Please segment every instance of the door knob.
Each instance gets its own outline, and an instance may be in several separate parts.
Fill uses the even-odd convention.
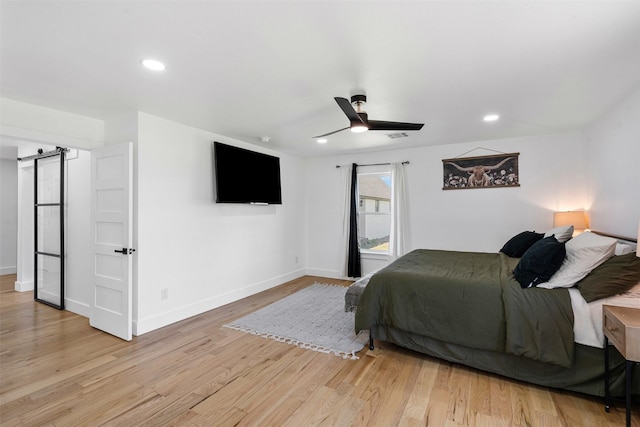
[[[121,250],[115,249],[114,252],[124,254],[122,255],[132,254],[136,250],[132,248],[122,248]]]

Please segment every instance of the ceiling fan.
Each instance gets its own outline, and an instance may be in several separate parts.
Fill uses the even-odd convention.
[[[423,127],[424,123],[412,123],[372,120],[368,120],[368,115],[363,108],[366,103],[366,95],[352,95],[350,101],[345,98],[333,97],[350,121],[350,126],[331,132],[321,135],[315,136],[312,138],[322,138],[342,131],[348,129],[355,133],[365,132],[369,130],[398,131],[410,131],[419,130]]]

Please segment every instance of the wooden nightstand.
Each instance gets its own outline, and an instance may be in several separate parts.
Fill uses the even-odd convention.
[[[608,413],[610,407],[609,403],[610,399],[609,394],[609,340],[625,359],[625,392],[626,414],[626,426],[630,427],[631,413],[631,371],[634,363],[640,362],[640,309],[628,307],[620,307],[607,305],[603,305],[603,330],[605,338],[605,409]]]

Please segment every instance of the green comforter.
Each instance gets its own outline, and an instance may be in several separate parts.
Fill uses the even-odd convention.
[[[415,335],[428,337],[470,348],[501,352],[568,367],[572,365],[574,355],[573,314],[567,289],[522,289],[511,274],[518,260],[499,253],[464,252],[418,249],[405,255],[373,275],[360,298],[355,317],[356,332],[379,325],[390,326]]]

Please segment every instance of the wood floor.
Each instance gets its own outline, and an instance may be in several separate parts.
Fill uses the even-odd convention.
[[[222,327],[226,323],[290,294],[317,281],[346,285],[350,282],[313,277],[304,277],[262,293],[143,335],[126,342],[91,328],[86,318],[34,302],[32,292],[13,292],[13,275],[0,278],[0,425],[5,426],[313,426],[624,426],[624,412],[622,406],[605,413],[601,399],[528,385],[439,360],[383,343],[377,343],[374,352],[364,348],[358,360],[345,360],[335,356],[314,352]],[[632,424],[640,427],[640,410],[635,407]]]

